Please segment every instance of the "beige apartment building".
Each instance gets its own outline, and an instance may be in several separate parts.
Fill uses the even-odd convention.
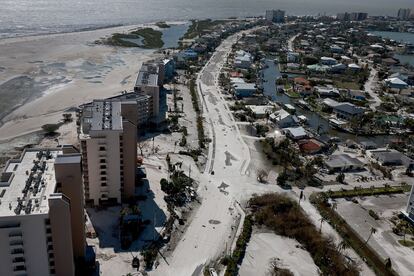
[[[81,144],[82,164],[86,203],[97,206],[103,204],[115,204],[120,203],[124,200],[133,197],[135,193],[135,181],[137,150],[137,100],[113,100],[96,100],[89,104],[83,106],[79,114],[80,118],[79,137]]]
[[[163,62],[150,62],[143,64],[138,74],[135,86],[134,87],[134,91],[139,97],[144,95],[149,96],[148,100],[149,112],[149,122],[157,125],[165,121],[165,116],[167,107],[166,104],[166,98],[165,91],[162,89],[164,80],[165,72],[164,73],[165,68]]]
[[[28,149],[23,152],[20,159],[8,161],[4,170],[0,177],[0,275],[75,275],[75,262],[83,259],[85,255],[85,228],[82,179],[81,178],[81,157],[70,148],[61,148],[59,149]]]

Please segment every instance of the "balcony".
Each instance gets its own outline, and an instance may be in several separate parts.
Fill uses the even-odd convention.
[[[19,275],[24,272],[26,272],[26,268],[25,265],[18,265],[14,267],[13,270],[15,275]]]
[[[22,233],[20,231],[17,231],[9,233],[9,238],[19,238],[21,239],[22,237]]]
[[[23,250],[23,243],[19,244],[10,244],[10,246],[9,246],[12,251],[15,250],[21,250],[19,249]]]

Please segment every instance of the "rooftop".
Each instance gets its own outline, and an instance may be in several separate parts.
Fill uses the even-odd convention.
[[[91,134],[91,131],[104,131],[113,130],[115,131],[122,130],[121,102],[119,101],[95,100],[93,102],[87,105],[84,105],[82,110],[81,129],[83,134]]]
[[[363,165],[363,164],[361,161],[346,154],[340,154],[336,155],[331,155],[325,162],[328,167],[335,168],[346,166],[350,166],[359,167]]]
[[[47,150],[35,149],[28,149],[23,152],[21,158],[7,162],[5,169],[1,175],[0,184],[0,216],[10,216],[28,214],[37,214],[48,213],[49,208],[48,201],[50,195],[55,193],[56,183],[54,166],[55,160],[59,159],[63,163],[63,159],[57,156],[63,153],[60,149]]]
[[[238,83],[234,85],[235,89],[240,90],[256,90],[256,85],[253,83]]]
[[[141,69],[138,75],[137,80],[135,86],[158,86],[158,73],[155,73]]]
[[[286,132],[289,132],[291,136],[295,138],[300,137],[305,137],[308,135],[303,127],[296,127],[294,128],[286,128],[282,129]]]

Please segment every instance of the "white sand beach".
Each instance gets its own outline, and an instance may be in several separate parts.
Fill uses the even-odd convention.
[[[11,99],[14,106],[7,105],[6,107],[12,109],[0,122],[0,143],[40,130],[42,125],[49,123],[56,123],[61,119],[63,111],[97,98],[102,98],[118,94],[122,91],[132,89],[138,71],[143,61],[154,58],[157,54],[152,50],[145,50],[137,48],[118,48],[101,45],[95,45],[94,41],[113,33],[126,31],[139,26],[120,27],[73,33],[47,35],[7,39],[0,40],[0,63],[2,70],[0,70],[0,86],[8,81],[16,91],[10,91],[8,97],[2,95],[2,101]],[[28,76],[30,85],[24,100],[16,99],[19,95],[19,82],[12,82],[22,76]]]

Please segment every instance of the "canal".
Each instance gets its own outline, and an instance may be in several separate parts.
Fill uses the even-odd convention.
[[[264,95],[268,97],[278,104],[291,104],[295,106],[297,115],[303,115],[307,117],[308,121],[308,127],[312,129],[316,133],[319,126],[319,132],[321,135],[321,139],[326,141],[331,137],[337,137],[344,142],[349,139],[358,142],[367,141],[371,141],[375,143],[379,146],[384,146],[389,143],[389,141],[396,137],[391,135],[369,136],[360,136],[335,130],[330,126],[328,121],[316,113],[302,108],[295,104],[296,100],[289,97],[286,94],[277,92],[276,80],[282,76],[278,66],[272,59],[265,59],[265,68],[262,70],[263,86]]]

